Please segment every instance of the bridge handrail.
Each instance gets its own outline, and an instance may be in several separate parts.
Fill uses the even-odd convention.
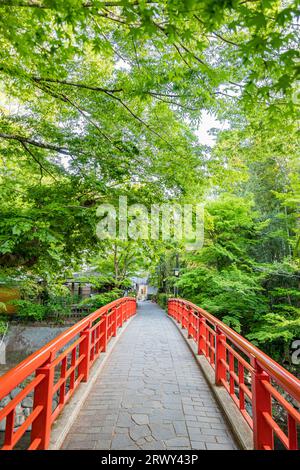
[[[7,450],[12,449],[32,424],[30,449],[46,449],[49,444],[51,425],[81,381],[87,381],[90,367],[101,352],[105,352],[107,344],[112,337],[116,336],[118,327],[122,327],[124,321],[136,313],[136,300],[131,297],[123,297],[112,302],[90,314],[63,332],[51,341],[0,377],[0,401],[19,385],[35,373],[36,377],[15,397],[0,411],[0,422],[6,418],[5,442],[2,449]],[[32,412],[18,430],[14,432],[15,408],[33,389],[34,393],[34,403]],[[58,390],[62,391],[59,397],[59,403],[56,409],[52,411],[53,392]],[[54,368],[60,364],[62,368],[58,382],[54,384]],[[69,392],[66,394],[66,383],[69,377],[71,381]],[[71,355],[71,367],[68,368],[68,355]],[[60,351],[74,340],[64,352]],[[74,374],[78,371],[77,380]]]
[[[174,298],[168,300],[168,314],[181,323],[182,327],[188,329],[188,336],[194,339],[198,346],[198,353],[206,356],[215,371],[215,381],[217,385],[224,386],[231,396],[249,425],[254,430],[254,447],[258,449],[274,448],[274,432],[287,449],[297,449],[297,423],[300,424],[300,414],[284,397],[277,389],[278,385],[296,401],[300,403],[300,380],[258,348],[252,344],[238,333],[208,312],[191,302],[182,299]],[[272,399],[277,401],[286,412],[288,417],[288,436],[283,432],[272,417]],[[251,391],[245,382],[244,371],[251,376]],[[252,408],[252,417],[245,407],[246,400],[250,401]],[[249,364],[241,354],[243,354],[250,360]],[[271,379],[276,383],[275,388],[271,383]],[[238,397],[235,391],[236,386],[238,390]],[[226,341],[230,341],[231,345]]]

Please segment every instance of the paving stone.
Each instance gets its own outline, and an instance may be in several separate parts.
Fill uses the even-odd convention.
[[[190,442],[188,438],[182,437],[176,437],[165,441],[166,444],[169,448],[169,446],[176,447],[182,447],[189,446]]]
[[[97,441],[94,445],[93,450],[106,450],[110,449],[111,444],[111,440],[99,440],[101,441]]]
[[[133,423],[131,417],[132,416],[128,413],[120,413],[120,414],[117,421],[117,426],[120,427],[130,427]]]
[[[145,414],[133,414],[131,417],[134,422],[139,425],[145,425],[149,424],[149,416]]]
[[[179,436],[187,436],[188,434],[186,423],[183,421],[175,421],[171,424],[173,424],[175,431],[176,435]]]
[[[114,432],[114,434],[129,434],[129,428],[123,427],[117,427],[119,426],[115,427]]]
[[[233,444],[232,438],[224,436],[216,436],[216,441],[219,443],[229,444]]]
[[[230,444],[212,443],[206,443],[206,446],[207,450],[233,450],[235,449],[234,445]]]
[[[112,438],[111,449],[116,450],[123,450],[128,449],[129,446],[133,446],[135,444],[134,443],[130,438],[128,435],[123,434],[119,434],[119,435],[114,436],[113,440]]]
[[[156,440],[165,440],[170,439],[174,437],[176,437],[175,431],[172,425],[150,424],[150,428],[153,436]]]
[[[151,435],[151,433],[150,428],[146,425],[133,425],[135,426],[131,426],[129,430],[129,434],[133,441],[136,441],[141,438]]]
[[[216,438],[215,436],[207,435],[199,433],[193,433],[195,434],[190,434],[190,440],[193,441],[201,442],[216,443]]]
[[[151,441],[153,442],[148,442],[140,447],[142,448],[140,449],[145,450],[164,450],[166,449],[166,445],[161,441]]]
[[[135,441],[136,445],[141,446],[147,442],[145,438],[141,438]]]
[[[191,441],[191,446],[192,450],[206,450],[206,447],[205,442],[199,442]]]

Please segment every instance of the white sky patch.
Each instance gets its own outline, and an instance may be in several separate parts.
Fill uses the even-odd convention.
[[[210,131],[214,128],[222,130],[229,128],[229,123],[226,121],[222,122],[218,120],[214,115],[204,110],[202,113],[201,121],[195,133],[199,140],[200,144],[204,145],[213,146],[216,141],[216,136],[212,135]]]
[[[9,97],[5,92],[0,89],[0,111],[2,107],[2,112],[3,112],[8,115],[19,115],[21,116],[26,114],[26,111],[24,106],[20,104],[18,100],[14,98]]]

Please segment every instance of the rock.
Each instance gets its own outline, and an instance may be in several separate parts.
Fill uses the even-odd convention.
[[[15,426],[16,428],[20,426],[24,423],[25,419],[25,417],[22,412],[22,414],[17,414],[15,417]]]
[[[6,422],[4,418],[0,423],[0,432],[1,432],[5,431],[6,426]]]
[[[15,408],[15,411],[16,415],[23,415],[23,409],[20,403],[18,403]]]
[[[9,396],[7,396],[3,398],[0,402],[0,409],[3,409],[11,400]]]
[[[23,411],[24,416],[27,417],[31,414],[32,410],[31,408],[24,408]]]
[[[28,396],[24,398],[21,403],[24,408],[32,408],[33,406],[33,398]]]
[[[11,398],[15,398],[22,390],[22,388],[18,387],[17,387],[13,390],[12,390],[10,394]]]

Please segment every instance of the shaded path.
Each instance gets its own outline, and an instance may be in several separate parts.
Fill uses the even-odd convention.
[[[90,394],[64,442],[63,449],[148,449],[236,449],[234,441],[205,380],[193,356],[177,328],[161,309],[150,302],[144,302],[139,305],[137,316],[133,319],[120,339],[93,387]]]

